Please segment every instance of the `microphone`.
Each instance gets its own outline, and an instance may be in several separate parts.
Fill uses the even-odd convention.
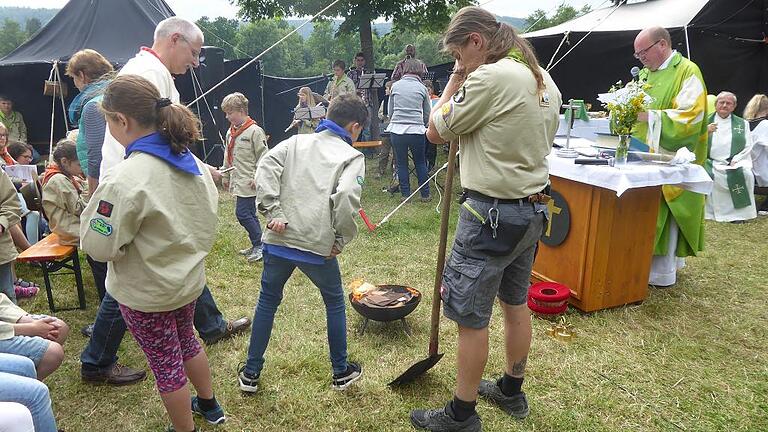
[[[640,68],[637,66],[633,66],[630,71],[631,75],[633,80],[636,80],[638,77],[640,72]]]

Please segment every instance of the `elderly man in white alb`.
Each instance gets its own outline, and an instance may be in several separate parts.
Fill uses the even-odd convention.
[[[707,159],[705,168],[714,181],[714,188],[706,200],[705,218],[721,222],[740,222],[755,218],[757,214],[753,192],[755,180],[752,170],[751,152],[753,144],[747,121],[733,114],[737,101],[736,95],[729,92],[721,92],[717,97],[715,108],[717,112],[710,115],[708,129],[709,134]]]

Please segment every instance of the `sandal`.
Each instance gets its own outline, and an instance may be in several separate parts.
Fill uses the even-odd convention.
[[[24,298],[30,298],[36,296],[39,291],[39,287],[31,286],[26,287],[18,285],[14,285],[15,295],[17,299]]]
[[[29,287],[34,287],[39,289],[39,285],[33,282],[25,281],[23,279],[19,278],[14,282],[14,286],[18,286],[26,288]]]

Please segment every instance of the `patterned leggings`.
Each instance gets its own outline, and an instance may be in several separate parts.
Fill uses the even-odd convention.
[[[149,365],[155,377],[158,390],[161,394],[173,392],[180,389],[186,385],[187,379],[183,363],[195,357],[202,351],[202,347],[195,337],[193,329],[193,319],[195,307],[195,301],[173,311],[148,313],[134,310],[120,303],[120,310],[129,330],[138,344],[146,355]]]

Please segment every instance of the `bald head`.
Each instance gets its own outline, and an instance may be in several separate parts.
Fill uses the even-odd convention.
[[[634,43],[634,56],[641,61],[643,65],[652,71],[656,70],[668,59],[672,52],[671,39],[669,32],[665,28],[656,26],[647,28],[641,31],[636,37]]]

